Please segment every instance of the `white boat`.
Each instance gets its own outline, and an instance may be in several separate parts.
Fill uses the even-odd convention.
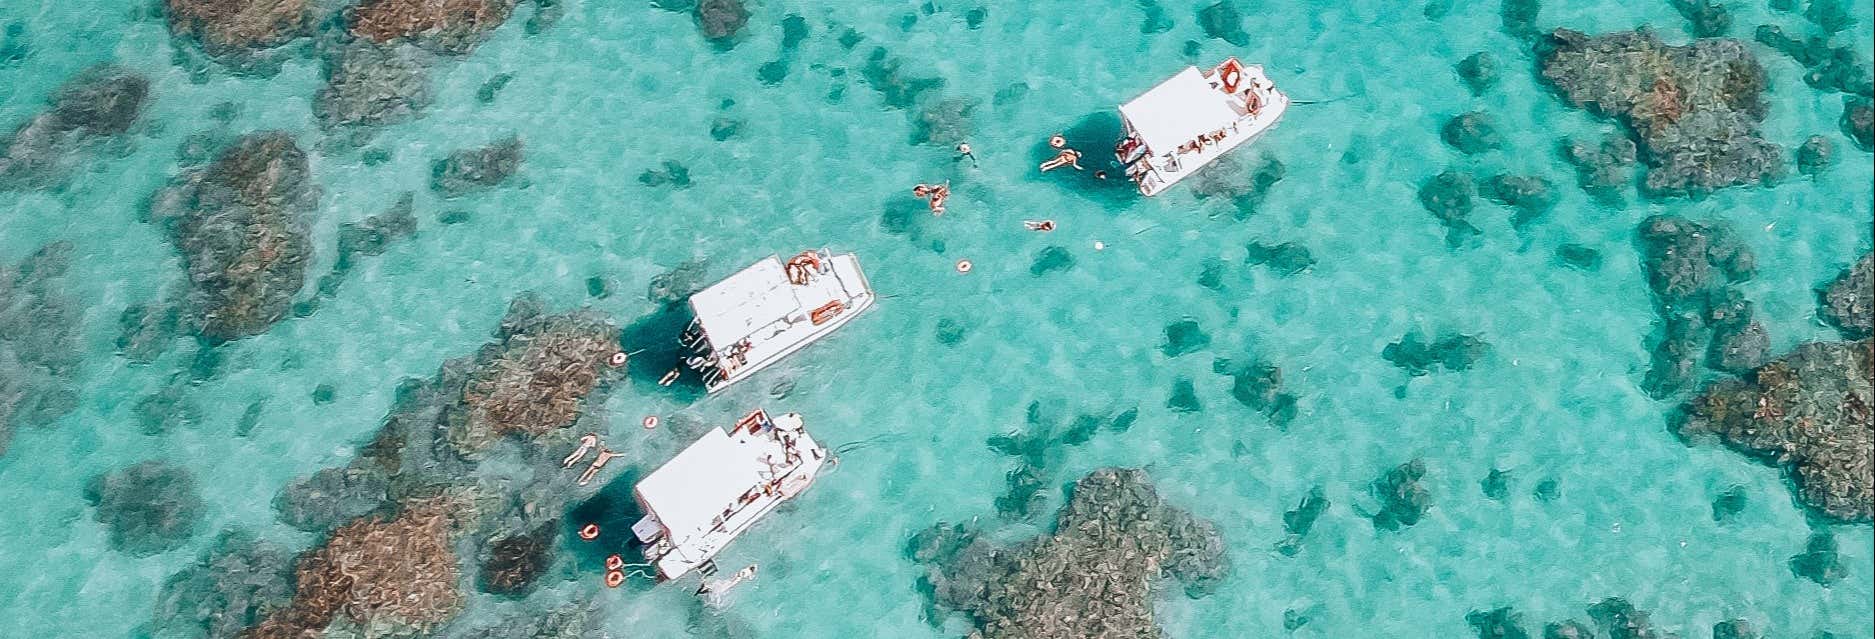
[[[853,253],[834,255],[824,249],[802,253],[784,262],[772,255],[689,298],[695,319],[681,336],[685,364],[702,376],[705,389],[713,393],[751,375],[836,330],[873,305],[875,296]]]
[[[636,537],[645,544],[644,559],[655,566],[661,580],[676,579],[702,567],[706,576],[714,571],[713,557],[775,507],[806,489],[830,460],[829,452],[806,433],[801,417],[793,413],[771,417],[759,408],[738,422],[729,433],[715,428],[634,486],[634,497],[647,515],[631,527]]]
[[[1116,157],[1144,196],[1154,196],[1237,147],[1254,140],[1275,125],[1290,105],[1290,98],[1275,87],[1260,65],[1243,65],[1233,56],[1207,72],[1190,66],[1119,108],[1128,134],[1115,148]]]

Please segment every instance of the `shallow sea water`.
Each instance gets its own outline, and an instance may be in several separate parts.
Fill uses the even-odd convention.
[[[651,277],[699,257],[718,278],[759,257],[823,245],[858,252],[884,301],[840,333],[725,394],[687,405],[642,384],[622,385],[602,407],[627,478],[646,473],[704,425],[726,424],[753,406],[803,413],[824,442],[877,438],[723,555],[722,566],[762,565],[720,617],[699,623],[684,587],[602,589],[596,568],[565,552],[552,583],[525,602],[476,595],[475,616],[597,593],[614,637],[718,636],[726,626],[754,637],[950,637],[968,633],[961,618],[929,620],[905,540],[934,522],[976,520],[1009,541],[1045,531],[1060,494],[1032,521],[999,519],[993,504],[1015,462],[987,448],[985,438],[1019,429],[1031,401],[1066,416],[1139,407],[1138,425],[1065,451],[1055,485],[1106,465],[1145,465],[1169,500],[1216,522],[1230,544],[1231,577],[1206,599],[1167,594],[1158,615],[1169,637],[1281,637],[1286,609],[1311,618],[1293,637],[1468,637],[1467,611],[1513,605],[1531,625],[1574,617],[1603,597],[1622,596],[1683,637],[1707,637],[1713,622],[1742,616],[1779,637],[1875,635],[1871,527],[1834,525],[1849,573],[1829,588],[1793,576],[1786,564],[1811,531],[1779,472],[1715,447],[1687,447],[1666,428],[1672,406],[1640,392],[1655,318],[1633,240],[1637,223],[1656,212],[1729,221],[1759,257],[1760,273],[1746,285],[1779,351],[1835,335],[1816,319],[1814,289],[1869,249],[1875,174],[1837,127],[1841,98],[1810,89],[1791,60],[1753,43],[1772,80],[1765,137],[1790,149],[1814,132],[1832,139],[1842,160],[1829,174],[1703,198],[1601,205],[1574,187],[1574,171],[1551,152],[1557,138],[1613,131],[1613,125],[1567,107],[1536,83],[1528,55],[1499,29],[1498,3],[1449,3],[1435,20],[1419,2],[1242,3],[1250,47],[1204,37],[1190,1],[1161,2],[1170,31],[1146,35],[1139,5],[1049,1],[990,7],[980,29],[965,25],[970,3],[757,3],[742,39],[727,52],[705,43],[689,16],[634,2],[571,1],[553,29],[528,36],[518,16],[473,54],[433,72],[439,99],[421,120],[385,128],[370,145],[392,159],[367,167],[356,153],[312,156],[324,193],[313,221],[322,274],[337,230],[415,191],[419,234],[363,265],[317,313],[227,346],[223,373],[186,391],[201,417],[160,437],[141,434],[132,407],[188,364],[181,348],[145,367],[113,355],[119,313],[177,281],[183,267],[161,230],[140,220],[147,197],[177,172],[176,147],[198,131],[285,129],[311,152],[323,136],[309,109],[320,65],[300,58],[269,79],[213,73],[201,84],[173,64],[165,25],[115,2],[0,3],[0,24],[23,23],[34,55],[0,71],[0,129],[16,128],[71,74],[109,60],[151,76],[153,103],[126,146],[97,153],[59,190],[0,193],[0,263],[62,238],[77,243],[68,285],[86,308],[79,408],[50,428],[17,432],[0,471],[0,637],[137,636],[163,578],[194,561],[220,529],[242,528],[299,549],[314,539],[276,521],[272,497],[293,478],[348,461],[385,416],[397,383],[478,348],[518,292],[537,291],[554,309],[590,305],[627,324],[655,310],[642,293]],[[1277,157],[1288,174],[1247,219],[1182,187],[1151,201],[1088,194],[1034,168],[1034,145],[1122,102],[1182,66],[1232,55],[1258,62],[1298,101],[1279,127],[1236,158]],[[196,473],[210,507],[201,532],[184,548],[140,559],[112,551],[81,494],[90,476],[147,459],[166,459]],[[1545,175],[1561,187],[1563,201],[1547,219],[1513,230],[1508,209],[1481,202],[1476,245],[1454,249],[1414,195],[1419,181],[1449,166]],[[874,46],[885,46],[914,75],[944,77],[943,96],[972,100],[976,167],[941,146],[911,144],[912,122],[858,76]],[[433,159],[512,134],[528,147],[518,185],[444,202],[427,189]],[[1493,349],[1473,370],[1413,377],[1379,357],[1384,346],[1411,331],[1481,334]],[[1374,530],[1367,484],[1395,464],[1423,458],[1435,504],[1424,522],[1396,533]],[[1285,429],[1233,399],[1212,358],[1260,358],[1281,366],[1300,413]],[[1657,2],[1548,4],[1538,22],[1596,33],[1651,23],[1671,42],[1686,38],[1679,15]],[[1508,137],[1507,149],[1465,158],[1438,140],[1444,119],[1471,108],[1491,111]],[[1294,558],[1277,553],[1283,514],[1316,485],[1334,502]],[[1250,241],[1302,243],[1319,263],[1290,277],[1242,263]],[[944,217],[888,218],[914,183],[950,179],[955,193]],[[784,15],[802,14],[811,28],[779,86],[763,85],[756,69],[776,57]],[[1499,87],[1473,98],[1451,67],[1481,49],[1504,63]],[[1190,317],[1212,337],[1204,350],[1168,358],[1164,326]],[[1801,17],[1734,2],[1735,36],[1765,21],[1801,28]],[[1713,522],[1711,500],[1733,484],[1749,491],[1749,508],[1729,523]],[[645,186],[637,177],[671,159],[691,169],[691,187]],[[1566,242],[1602,251],[1600,271],[1567,270],[1553,255]],[[1032,276],[1029,265],[1049,245],[1073,255],[1072,269]],[[1513,469],[1510,498],[1486,499],[1478,483],[1493,467]],[[1867,61],[1875,9],[1858,2],[1851,39]],[[1166,402],[1177,380],[1193,381],[1202,411],[1175,413]],[[474,99],[481,83],[503,71],[515,77],[489,106]],[[246,438],[233,433],[248,404],[265,399],[264,418]],[[719,116],[742,121],[738,135],[716,142],[709,130]],[[1196,283],[1214,260],[1226,262],[1220,291]],[[1023,231],[1020,220],[1048,217],[1061,227],[1048,235]],[[954,346],[935,338],[944,319],[968,328]],[[591,275],[616,283],[610,298],[586,296]],[[322,382],[335,386],[337,402],[315,407],[310,394]],[[222,101],[241,105],[225,128],[208,115]],[[673,427],[646,432],[636,425],[645,414],[666,415]],[[1531,494],[1545,478],[1560,486],[1553,501]],[[848,26],[866,37],[849,51],[837,39]],[[441,225],[447,211],[468,211],[468,223]],[[795,385],[783,400],[768,394],[783,379]]]

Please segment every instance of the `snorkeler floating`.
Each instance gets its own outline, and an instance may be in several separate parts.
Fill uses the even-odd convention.
[[[949,184],[947,180],[944,184],[936,185],[919,184],[914,186],[912,192],[914,196],[928,199],[930,209],[934,215],[942,215],[945,210],[944,203],[950,194]]]
[[[1077,170],[1084,170],[1078,161],[1082,154],[1077,150],[1067,147],[1065,138],[1058,132],[1050,137],[1048,143],[1050,147],[1061,150],[1053,159],[1041,163],[1040,170],[1044,172],[1065,166],[1071,166]]]
[[[576,484],[583,486],[588,485],[600,470],[612,459],[622,455],[605,448],[601,448],[593,462],[582,474]]]
[[[979,166],[978,160],[974,154],[970,145],[966,142],[962,142],[957,145],[956,149],[959,158],[968,158],[972,163],[973,167]]]
[[[1054,230],[1057,226],[1053,220],[1029,220],[1023,222],[1025,228],[1031,231],[1045,232]]]
[[[579,447],[571,454],[563,460],[563,468],[569,468],[579,461],[583,459],[587,454],[598,442],[598,436],[593,433],[588,433],[581,437]]]

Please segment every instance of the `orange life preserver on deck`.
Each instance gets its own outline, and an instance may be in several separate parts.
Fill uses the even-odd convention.
[[[810,314],[810,318],[813,325],[818,325],[822,324],[841,313],[844,309],[844,304],[839,300],[833,300],[816,309]]]
[[[1220,78],[1223,89],[1226,93],[1235,94],[1241,82],[1241,66],[1233,59],[1225,62],[1220,72]]]
[[[805,284],[810,274],[820,271],[822,267],[822,263],[818,254],[808,250],[792,258],[786,264],[786,268],[790,281],[796,285]]]
[[[578,535],[582,540],[591,541],[596,539],[600,532],[598,525],[591,523],[587,523],[578,531]]]
[[[616,570],[609,570],[605,576],[605,585],[609,588],[617,588],[624,582],[624,575],[622,571]]]

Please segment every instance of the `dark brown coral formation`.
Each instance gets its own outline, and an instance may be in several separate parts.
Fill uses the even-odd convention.
[[[1699,194],[1730,186],[1755,184],[1775,179],[1785,173],[1781,149],[1760,137],[1759,124],[1767,110],[1761,95],[1766,85],[1765,73],[1745,43],[1732,39],[1701,39],[1682,46],[1668,46],[1646,29],[1593,36],[1558,28],[1542,46],[1541,75],[1570,104],[1617,120],[1631,129],[1649,167],[1644,185],[1650,192],[1662,194]]]
[[[486,447],[495,437],[516,434],[533,439],[568,426],[580,415],[585,399],[614,367],[607,361],[621,351],[619,332],[597,316],[573,315],[530,319],[515,325],[504,324],[502,342],[483,349],[484,356],[463,387],[461,399],[467,418],[452,427],[449,438],[460,453],[471,454]]]
[[[1788,470],[1802,502],[1831,520],[1867,523],[1875,509],[1875,420],[1871,420],[1875,363],[1871,340],[1858,341],[1803,344],[1791,354],[1758,368],[1748,379],[1726,379],[1708,386],[1702,395],[1687,404],[1679,432],[1688,437],[1715,435],[1736,451]]]
[[[307,0],[165,0],[164,5],[172,34],[196,38],[208,53],[215,55],[243,52],[280,45],[305,33],[311,19]]]
[[[462,594],[455,588],[460,573],[456,556],[451,548],[451,512],[459,506],[441,497],[407,503],[395,518],[363,518],[334,531],[324,545],[302,558],[296,572],[297,592],[291,604],[241,635],[246,639],[298,638],[315,634],[341,618],[378,635],[427,631],[452,618],[462,605]]]
[[[209,166],[188,171],[157,196],[152,207],[152,219],[167,226],[188,267],[188,289],[185,302],[191,321],[203,337],[213,342],[224,342],[262,333],[289,313],[293,299],[304,283],[312,248],[305,217],[317,204],[318,193],[304,152],[283,132],[250,133],[225,150]]]
[[[1161,500],[1146,472],[1138,469],[1104,469],[1093,472],[1076,483],[1070,501],[1061,511],[1055,532],[1009,548],[996,548],[963,528],[940,525],[913,540],[914,559],[931,565],[929,578],[937,604],[967,614],[978,628],[976,635],[990,639],[1150,639],[1163,636],[1152,615],[1160,580],[1169,576],[1185,582],[1187,595],[1200,596],[1227,572],[1222,540],[1213,525]]]
[[[1834,326],[1847,337],[1852,339],[1867,337],[1875,333],[1875,253],[1865,255],[1822,291],[1820,314],[1826,322]]]
[[[350,32],[358,37],[382,44],[402,40],[415,41],[448,53],[465,53],[473,49],[487,33],[498,27],[508,19],[516,4],[516,0],[363,0],[353,11]]]

